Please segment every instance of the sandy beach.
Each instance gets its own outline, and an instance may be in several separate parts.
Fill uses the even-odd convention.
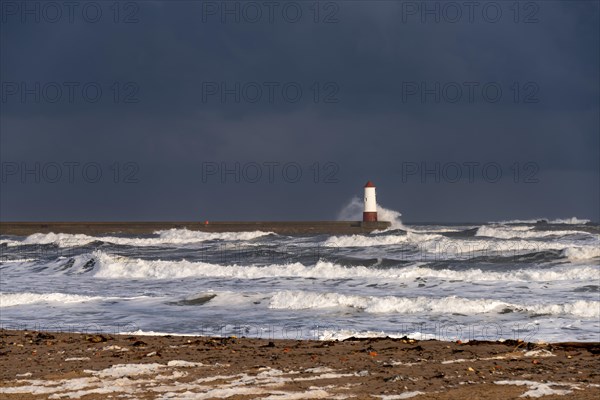
[[[525,397],[595,399],[600,396],[600,343],[528,343],[520,341],[488,342],[452,342],[381,338],[358,339],[352,338],[343,341],[275,340],[228,337],[156,336],[61,333],[1,330],[0,335],[0,396],[6,399],[51,399],[70,398],[99,399],[116,398],[171,399],[220,398],[241,399],[377,398],[382,399],[507,399]]]

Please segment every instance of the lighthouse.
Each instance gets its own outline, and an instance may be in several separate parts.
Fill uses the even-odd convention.
[[[364,203],[363,222],[377,222],[377,212],[376,193],[376,189],[374,184],[369,180],[364,187]]]

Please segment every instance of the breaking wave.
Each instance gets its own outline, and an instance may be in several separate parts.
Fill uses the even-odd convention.
[[[480,227],[479,227],[475,235],[476,236],[490,237],[503,239],[526,238],[542,238],[552,236],[581,235],[590,235],[589,233],[576,230],[548,231],[538,230],[534,230],[534,227],[525,227],[489,226],[485,225]]]
[[[537,241],[516,237],[511,240],[502,240],[486,239],[487,236],[479,236],[467,239],[455,239],[435,234],[419,234],[412,232],[406,232],[406,234],[394,235],[366,235],[332,236],[323,242],[323,247],[340,248],[386,246],[388,251],[417,251],[424,255],[428,254],[438,256],[447,259],[463,260],[481,256],[510,257],[525,254],[532,254],[547,251],[555,251],[560,252],[560,256],[565,257],[570,260],[579,261],[600,257],[600,236],[587,234],[586,242],[562,241]],[[520,233],[530,233],[524,231]]]
[[[275,235],[271,232],[254,231],[252,232],[211,232],[193,231],[185,229],[171,229],[155,232],[156,237],[147,238],[129,237],[99,236],[91,236],[83,234],[47,233],[38,233],[30,235],[21,241],[11,240],[2,240],[0,242],[8,246],[53,244],[62,247],[74,247],[83,246],[95,242],[104,242],[118,245],[141,246],[154,246],[188,244],[213,240],[236,241],[252,240],[267,235]]]
[[[581,260],[585,260],[592,259],[600,257],[600,247],[595,247],[570,247],[565,249],[563,253],[569,259],[574,261]]]
[[[581,219],[574,217],[570,217],[572,218],[558,219],[538,218],[522,220],[520,219],[502,221],[492,222],[490,223],[499,224],[535,224],[539,223],[558,224],[583,225],[588,223],[591,221],[588,219]]]
[[[328,239],[322,244],[327,247],[357,247],[380,246],[384,246],[408,243],[422,243],[428,241],[443,239],[443,235],[407,232],[405,234],[393,235],[382,235],[378,236],[362,235],[333,236]]]
[[[43,293],[43,294],[24,292],[26,293],[0,293],[0,308],[21,305],[44,303],[79,303],[91,301],[96,301],[106,299],[98,296],[88,296],[59,293]]]
[[[550,268],[537,268],[500,272],[486,271],[479,269],[456,270],[428,268],[421,263],[409,266],[392,268],[381,268],[361,266],[345,266],[330,262],[320,261],[312,265],[305,265],[299,262],[286,264],[273,264],[264,266],[222,265],[203,262],[150,260],[122,257],[97,250],[92,253],[76,256],[73,264],[86,268],[83,272],[93,273],[96,278],[111,279],[177,279],[195,277],[218,277],[244,279],[294,277],[324,279],[358,278],[391,280],[413,280],[419,278],[431,278],[470,281],[539,281],[590,280],[598,279],[600,267],[587,265],[577,266],[561,266]]]
[[[488,313],[522,312],[537,315],[572,315],[587,318],[600,317],[600,302],[579,300],[571,303],[519,305],[491,299],[470,299],[453,296],[441,298],[420,297],[412,298],[388,296],[383,297],[346,295],[337,293],[323,293],[299,291],[283,291],[273,294],[268,307],[274,309],[288,309],[292,310],[334,308],[344,307],[355,308],[370,313],[393,313],[412,314],[425,312],[444,314],[448,313],[466,315]]]

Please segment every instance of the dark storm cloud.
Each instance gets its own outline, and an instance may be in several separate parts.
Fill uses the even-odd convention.
[[[407,12],[423,2],[333,2],[337,8],[322,8],[316,24],[308,2],[295,2],[303,9],[303,18],[292,24],[276,12],[273,22],[235,22],[230,14],[224,24],[218,12],[225,2],[139,2],[134,16],[138,23],[114,23],[110,4],[102,2],[103,18],[95,24],[76,17],[74,23],[23,23],[11,15],[3,15],[1,73],[3,82],[1,161],[28,167],[56,162],[99,163],[103,176],[96,184],[82,178],[54,183],[33,181],[33,175],[8,175],[2,185],[2,219],[331,219],[350,197],[361,194],[363,182],[372,178],[378,185],[380,203],[403,212],[408,221],[452,221],[575,216],[599,220],[599,113],[598,5],[594,2],[532,2],[540,9],[521,8],[517,23],[510,2],[491,2],[504,13],[497,22],[490,22],[476,11],[472,22],[464,6],[462,19],[454,23]],[[7,95],[7,91],[24,81],[27,85],[57,83],[64,92],[60,102],[33,101],[33,95]],[[250,174],[253,162],[261,166],[262,178],[253,184],[245,175],[206,175],[207,165],[234,168],[236,162]],[[93,103],[80,93],[86,83],[101,87],[102,97]],[[282,172],[285,165],[296,163],[303,175],[296,183]],[[502,176],[497,182],[482,173],[484,165],[500,165]],[[135,182],[123,183],[126,162],[136,163]],[[483,92],[485,85],[501,88],[502,96],[496,103]],[[285,85],[303,90],[296,103],[281,92]],[[462,179],[452,184],[450,177],[451,162],[461,166]],[[240,84],[239,104],[231,94],[220,95],[223,83],[229,90]],[[77,82],[72,103],[66,98],[64,82]],[[268,162],[276,163],[273,181],[268,180]],[[437,95],[426,92],[421,99],[423,84],[430,90],[440,84]],[[465,163],[477,164],[472,182]],[[421,174],[421,169],[438,169],[437,176]],[[338,22],[322,23],[333,11]],[[428,2],[429,7],[445,7],[443,2]],[[245,2],[228,2],[229,7],[244,6]],[[252,103],[258,87],[263,95]],[[463,94],[454,102],[457,87]],[[528,173],[534,181],[522,182]],[[406,175],[416,165],[420,171]],[[537,171],[523,167],[533,163]]]

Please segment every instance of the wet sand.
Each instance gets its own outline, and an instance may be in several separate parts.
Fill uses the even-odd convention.
[[[157,336],[57,333],[0,330],[0,399],[80,398],[87,399],[129,398],[152,399],[186,399],[209,398],[252,399],[258,398],[283,399],[335,398],[340,399],[506,399],[541,396],[545,399],[600,399],[600,343],[571,343],[537,344],[513,341],[464,343],[402,339],[348,339],[344,341],[311,341],[175,336]]]
[[[231,232],[256,231],[273,232],[279,234],[299,235],[316,234],[360,234],[389,228],[392,223],[384,221],[372,222],[350,221],[244,221],[239,222],[229,221],[207,221],[155,222],[7,222],[0,222],[0,234],[24,236],[36,233],[61,233],[95,235],[112,233],[131,234],[151,234],[157,230],[180,229],[208,232]]]

